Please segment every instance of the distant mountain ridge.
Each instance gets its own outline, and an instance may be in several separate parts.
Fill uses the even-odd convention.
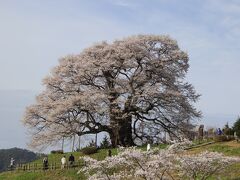
[[[0,149],[0,172],[5,171],[6,171],[10,164],[10,159],[13,158],[14,158],[15,162],[15,164],[24,163],[30,162],[37,159],[38,157],[39,156],[35,153],[31,151],[25,149],[15,148],[12,148],[8,149]]]

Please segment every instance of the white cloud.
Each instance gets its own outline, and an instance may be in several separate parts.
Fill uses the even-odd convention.
[[[219,30],[223,32],[222,36],[225,37],[230,40],[236,40],[236,38],[240,38],[240,30],[239,32],[240,26],[240,1],[228,0],[207,0],[209,1],[205,1],[205,5],[204,7],[206,11],[205,18],[209,20],[209,16],[214,18],[212,20],[214,24],[219,25]]]
[[[126,8],[135,8],[137,5],[137,1],[131,0],[106,0],[109,2],[115,5],[116,6],[120,6]]]

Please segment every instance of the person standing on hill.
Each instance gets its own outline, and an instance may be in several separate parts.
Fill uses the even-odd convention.
[[[48,156],[44,157],[43,162],[43,170],[47,170],[48,168],[48,157],[46,157]]]
[[[147,151],[150,151],[151,147],[149,142],[147,145]]]
[[[69,157],[69,162],[70,166],[73,166],[75,159],[75,157],[71,154]]]
[[[222,135],[223,133],[221,129],[219,127],[217,130],[217,135]]]
[[[111,157],[112,156],[112,152],[110,148],[108,151],[108,156]]]
[[[15,161],[14,158],[11,158],[10,161],[10,170],[13,170]]]
[[[61,159],[61,169],[64,169],[66,165],[66,157],[64,155]]]

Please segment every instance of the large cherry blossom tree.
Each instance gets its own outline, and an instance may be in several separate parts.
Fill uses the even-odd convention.
[[[134,145],[137,139],[142,139],[151,136],[156,136],[163,131],[176,136],[187,132],[186,126],[195,118],[200,117],[200,112],[195,109],[194,104],[199,98],[192,85],[185,81],[185,77],[189,67],[189,59],[187,54],[179,49],[176,41],[167,36],[143,35],[139,35],[120,40],[117,40],[112,43],[102,42],[84,50],[80,54],[67,56],[60,59],[59,63],[44,80],[45,89],[37,98],[37,102],[27,108],[23,121],[26,126],[28,126],[32,135],[32,145],[39,146],[57,141],[62,137],[70,137],[76,135],[92,134],[106,131],[109,135],[113,146],[120,145],[129,146]]]

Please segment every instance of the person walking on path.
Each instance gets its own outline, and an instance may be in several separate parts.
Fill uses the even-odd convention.
[[[64,155],[61,159],[61,169],[64,169],[66,165],[66,157]]]
[[[71,167],[73,166],[75,161],[75,157],[71,154],[69,157],[69,163]]]

